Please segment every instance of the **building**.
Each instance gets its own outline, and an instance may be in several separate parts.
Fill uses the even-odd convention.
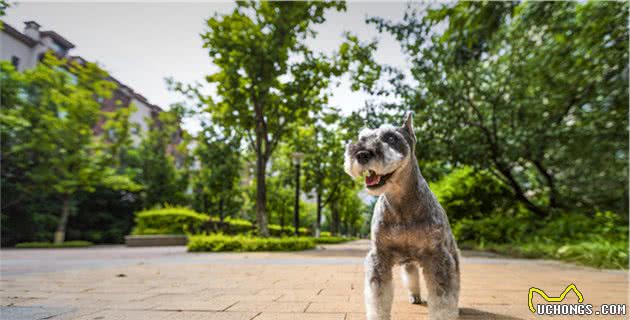
[[[53,51],[57,56],[81,63],[87,62],[82,57],[70,55],[70,51],[76,46],[54,31],[43,31],[38,23],[34,21],[26,21],[23,33],[3,21],[0,35],[0,60],[11,61],[18,71],[22,71],[35,67],[48,51]],[[150,103],[146,98],[110,75],[110,80],[118,85],[111,98],[102,102],[102,111],[113,111],[117,108],[134,105],[136,110],[130,117],[130,122],[136,124],[137,130],[132,130],[132,139],[136,145],[141,141],[141,133],[149,129],[149,119],[155,119],[162,110],[159,106]],[[98,133],[102,133],[100,126],[94,129]],[[175,138],[174,144],[178,144],[181,137]]]

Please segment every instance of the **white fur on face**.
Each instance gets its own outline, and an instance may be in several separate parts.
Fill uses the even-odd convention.
[[[394,149],[387,143],[381,142],[384,152],[384,160],[376,166],[381,170],[372,169],[378,174],[383,174],[381,175],[387,174],[391,172],[400,167],[401,163],[404,158],[404,156],[400,153]]]
[[[368,137],[372,135],[376,134],[378,129],[363,128],[359,133],[359,139],[360,139],[364,137]]]
[[[379,137],[382,131],[391,131],[396,132],[396,127],[389,125],[384,125],[377,129],[373,129],[365,128],[360,131],[358,139],[367,138],[374,144],[379,144],[383,151],[383,161],[371,160],[365,165],[361,165],[350,153],[347,144],[344,159],[344,171],[354,178],[360,177],[365,171],[370,170],[374,171],[377,175],[385,175],[394,171],[405,164],[407,160],[403,155],[388,144],[384,142],[380,141]],[[379,195],[385,191],[387,184],[377,189],[368,189],[368,193],[374,195]]]
[[[381,175],[389,174],[403,164],[404,155],[400,153],[388,144],[379,140],[377,137],[374,142],[375,143],[379,144],[383,151],[383,161],[378,161],[374,160],[369,162],[365,165],[360,165],[356,160],[350,159],[353,163],[351,164],[358,167],[359,173],[366,170],[373,170],[376,174]],[[380,128],[375,130],[371,130],[371,134],[378,136],[380,135],[380,131],[389,130],[384,126]]]

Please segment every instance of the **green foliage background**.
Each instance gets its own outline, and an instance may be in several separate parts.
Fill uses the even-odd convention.
[[[231,228],[229,233],[281,236],[292,233],[295,169],[290,155],[297,150],[306,154],[301,166],[300,220],[303,234],[368,235],[372,204],[357,196],[362,186],[346,176],[341,165],[345,145],[362,128],[397,122],[408,109],[414,111],[419,166],[449,216],[452,228],[463,248],[491,250],[528,257],[546,257],[605,267],[626,267],[628,260],[628,11],[628,2],[466,2],[410,5],[401,21],[390,21],[380,17],[368,17],[366,23],[381,33],[395,37],[409,62],[406,70],[380,64],[374,56],[379,40],[365,41],[347,31],[337,51],[327,54],[311,49],[308,41],[316,36],[315,26],[325,23],[326,13],[346,10],[342,2],[239,2],[231,12],[210,16],[200,36],[216,70],[205,78],[217,91],[209,96],[202,84],[183,84],[170,79],[171,88],[186,99],[147,121],[150,127],[135,144],[131,138],[134,125],[128,120],[135,108],[114,100],[116,112],[101,111],[102,100],[115,99],[117,87],[97,64],[80,64],[48,55],[35,69],[18,72],[6,61],[0,62],[0,133],[2,141],[2,246],[29,241],[49,241],[62,231],[68,240],[86,240],[96,243],[120,243],[136,224],[135,233],[179,233],[198,228],[202,220]],[[330,93],[343,78],[350,80],[350,88],[391,102],[374,99],[347,115],[329,104]],[[211,250],[249,250],[310,247],[312,242],[295,244],[239,238],[245,247],[219,234],[210,242],[198,240]],[[202,130],[193,136],[180,128],[183,118],[200,119]],[[181,210],[196,210],[197,222],[183,221]],[[164,221],[154,212],[178,211]]]

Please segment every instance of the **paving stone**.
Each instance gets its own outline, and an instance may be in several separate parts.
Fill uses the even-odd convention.
[[[29,320],[44,319],[54,317],[54,316],[70,312],[72,308],[62,307],[57,307],[53,308],[47,307],[0,307],[0,319],[10,320]]]
[[[252,319],[258,315],[258,312],[181,312],[174,314],[167,319],[171,320],[248,320]]]
[[[136,320],[164,320],[171,319],[176,316],[176,312],[148,311],[138,311],[128,310],[124,311],[116,310],[106,310],[78,317],[73,320],[127,320],[131,319]]]
[[[56,320],[161,319],[261,320],[278,319],[316,320],[321,319],[349,320],[364,319],[362,256],[368,248],[365,240],[348,244],[327,246],[327,250],[290,253],[249,253],[189,254],[182,248],[96,248],[75,250],[3,250],[3,262],[8,259],[10,266],[18,266],[17,261],[33,261],[35,265],[22,268],[4,267],[0,287],[1,319],[11,320],[48,318]],[[527,305],[527,295],[530,287],[540,288],[551,296],[557,296],[573,282],[584,296],[584,302],[598,306],[604,303],[627,303],[628,272],[600,270],[547,261],[463,256],[462,261],[462,274],[460,302],[460,319],[533,319]],[[407,302],[407,292],[402,286],[399,271],[397,267],[394,271],[394,292],[393,319],[427,319],[427,305],[412,305]],[[611,317],[579,317],[579,319],[626,319],[622,316]],[[422,281],[422,297],[426,299],[426,285]],[[577,299],[571,293],[565,302],[573,302]],[[542,299],[536,295],[533,302],[542,303]],[[573,317],[544,317],[565,320]],[[37,269],[44,265],[50,269]]]
[[[306,320],[345,320],[345,313],[278,313],[264,312],[255,318],[255,320]]]
[[[272,312],[303,312],[308,306],[309,302],[262,302],[244,301],[240,301],[229,308],[228,311],[249,311]]]

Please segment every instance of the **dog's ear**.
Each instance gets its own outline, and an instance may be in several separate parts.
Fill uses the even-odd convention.
[[[413,122],[413,112],[409,111],[405,117],[402,127],[402,129],[406,131],[412,139],[414,143],[416,142],[415,131],[414,133]]]

